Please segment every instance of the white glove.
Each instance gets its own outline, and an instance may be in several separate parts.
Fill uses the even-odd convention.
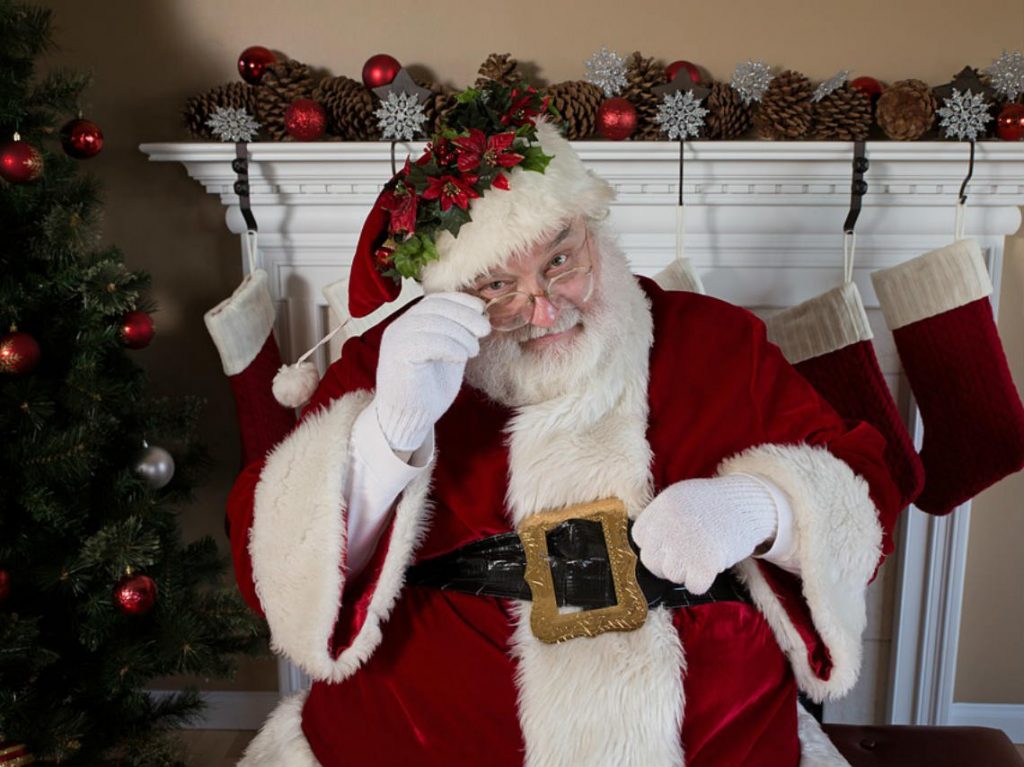
[[[491,332],[490,324],[484,313],[484,301],[464,293],[451,292],[428,295],[391,324],[383,333],[376,375],[376,391],[373,403],[382,432],[394,451],[414,451],[423,444],[434,425],[452,404],[461,386],[467,360],[479,353],[479,339]]]
[[[639,547],[641,562],[655,575],[682,585],[694,594],[701,594],[708,590],[718,574],[752,554],[760,546],[775,537],[778,513],[772,492],[763,481],[751,475],[737,473],[715,478],[685,480],[669,486],[640,513],[632,529],[632,537]]]

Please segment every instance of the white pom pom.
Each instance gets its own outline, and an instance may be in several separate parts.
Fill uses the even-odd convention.
[[[282,366],[274,377],[272,389],[275,398],[282,406],[295,408],[304,406],[312,396],[319,384],[319,374],[315,364],[307,360],[297,364]]]

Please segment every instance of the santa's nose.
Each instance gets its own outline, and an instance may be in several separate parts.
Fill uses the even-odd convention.
[[[529,324],[539,327],[547,328],[553,326],[558,318],[560,311],[545,295],[534,296],[533,310]]]

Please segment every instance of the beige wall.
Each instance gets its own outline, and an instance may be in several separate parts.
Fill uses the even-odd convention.
[[[805,0],[710,2],[592,0],[586,3],[437,2],[347,3],[328,0],[298,0],[288,3],[265,0],[115,0],[97,3],[49,0],[57,15],[59,49],[50,60],[95,72],[95,84],[81,105],[85,115],[101,123],[108,141],[105,151],[88,165],[106,185],[106,238],[124,248],[129,266],[150,271],[161,308],[156,342],[137,356],[161,391],[203,394],[210,404],[202,435],[218,463],[214,474],[185,521],[190,534],[208,532],[222,538],[222,506],[237,464],[238,446],[229,391],[201,319],[204,311],[232,292],[241,277],[239,246],[223,225],[223,208],[177,167],[149,164],[136,147],[143,142],[185,139],[177,116],[185,98],[235,77],[235,57],[248,45],[263,44],[336,74],[358,77],[367,56],[388,51],[416,72],[461,88],[473,80],[479,63],[491,52],[506,52],[534,66],[528,72],[544,83],[582,77],[587,56],[604,44],[624,55],[635,49],[667,61],[686,57],[726,80],[739,61],[758,57],[822,80],[843,68],[889,80],[915,76],[938,85],[968,63],[984,67],[1004,49],[1024,49],[1024,0],[978,0],[971,2],[865,0],[856,4]],[[262,690],[274,686],[273,669],[245,675],[239,684]],[[1017,683],[1017,700],[1024,698],[1024,684]]]

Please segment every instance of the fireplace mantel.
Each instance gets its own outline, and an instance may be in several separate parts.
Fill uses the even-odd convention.
[[[842,227],[850,201],[852,142],[686,142],[684,149],[685,248],[709,293],[762,314],[793,305],[840,284],[843,261]],[[259,226],[260,265],[269,272],[271,290],[281,305],[277,330],[284,357],[294,359],[339,320],[329,311],[324,289],[336,307],[365,215],[392,172],[392,146],[388,142],[254,143],[249,145],[251,204]],[[863,679],[849,699],[827,711],[830,720],[865,721],[880,690],[886,692],[889,722],[931,724],[950,721],[969,509],[943,519],[904,514],[899,553],[872,587]],[[864,298],[882,371],[913,428],[916,423],[910,393],[901,379],[899,359],[880,312],[869,274],[952,241],[956,198],[968,169],[969,145],[955,142],[878,142],[867,142],[867,192],[857,227],[855,280]],[[679,167],[679,142],[572,142],[585,164],[617,190],[609,221],[637,273],[655,274],[674,257]],[[966,234],[980,241],[998,293],[1004,251],[1024,260],[1022,213],[1024,202],[1024,143],[985,142],[977,144],[973,176],[967,190]],[[207,143],[152,143],[140,147],[153,161],[176,162],[225,206],[229,231],[242,235],[246,229],[233,188],[235,145]],[[424,142],[398,142],[394,152],[396,165],[423,152]],[[284,674],[282,692],[300,684],[294,675]],[[889,608],[894,616],[891,629],[882,615]]]

